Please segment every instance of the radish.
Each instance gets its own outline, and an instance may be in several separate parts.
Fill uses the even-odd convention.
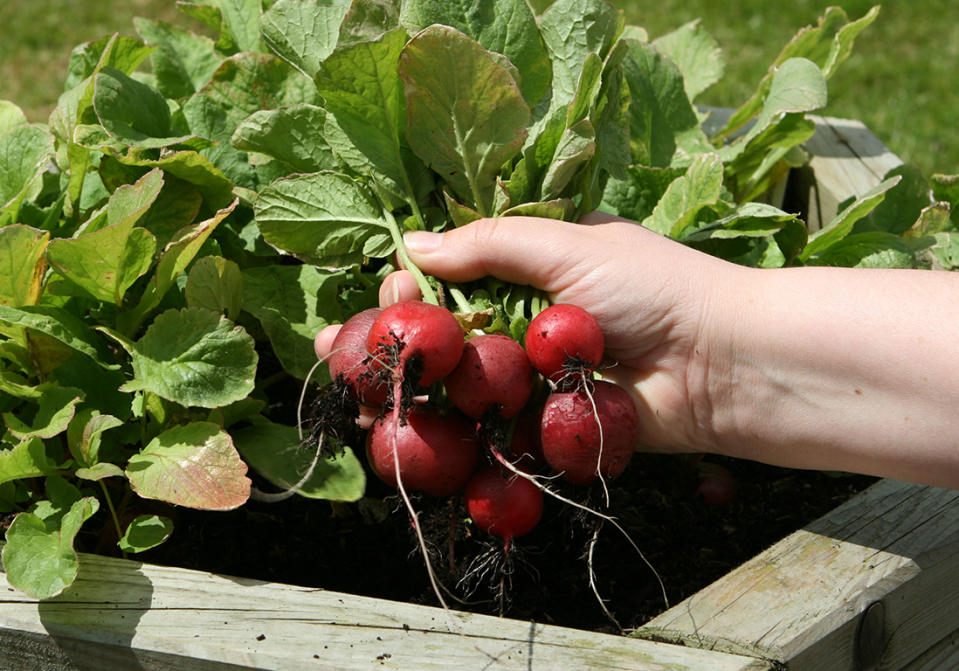
[[[628,393],[613,383],[601,380],[593,382],[592,389],[581,389],[569,392],[553,392],[546,400],[541,420],[541,435],[543,454],[548,464],[568,481],[575,484],[589,484],[600,476],[615,478],[625,469],[634,450],[639,428],[638,413]]]
[[[446,391],[451,402],[468,416],[478,420],[491,410],[506,418],[513,417],[524,407],[533,389],[534,373],[523,347],[510,337],[498,334],[476,336],[465,343],[459,363],[444,380]]]
[[[396,411],[377,418],[368,432],[366,448],[371,469],[385,484],[398,487],[397,469],[403,485],[409,490],[422,492],[432,496],[449,496],[464,487],[477,468],[479,457],[479,444],[472,422],[457,412],[441,415],[433,406],[416,405],[407,412],[404,421],[400,420]],[[394,453],[399,456],[394,460]]]
[[[602,357],[605,345],[602,331],[597,321],[588,311],[571,304],[555,304],[542,311],[530,322],[525,338],[525,348],[532,366],[553,383],[562,383],[570,374],[591,372],[597,367]]]
[[[469,515],[479,528],[504,540],[504,549],[508,551],[512,539],[530,532],[538,523],[542,515],[543,507],[543,495],[539,488],[527,479],[513,475],[505,475],[498,466],[483,468],[473,476],[466,487],[464,498]]]
[[[371,366],[374,370],[391,367],[405,382],[427,386],[445,377],[455,368],[460,359],[464,344],[463,331],[458,321],[448,310],[435,305],[418,301],[403,301],[383,309],[371,326],[366,343],[367,349],[373,357]]]
[[[699,482],[694,495],[708,505],[715,506],[722,506],[730,504],[736,500],[738,491],[738,483],[734,475],[726,468],[719,464],[708,462],[700,462],[696,468]]]
[[[349,318],[343,325],[333,341],[330,354],[327,360],[332,379],[339,379],[347,385],[356,400],[366,405],[382,407],[386,402],[389,390],[389,381],[384,375],[370,368],[367,341],[370,328],[382,310],[378,308],[371,308],[362,311]]]

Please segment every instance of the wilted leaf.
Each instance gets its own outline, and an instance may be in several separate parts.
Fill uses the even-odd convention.
[[[190,424],[166,430],[148,443],[138,454],[130,458],[126,470],[131,487],[142,497],[203,510],[230,510],[242,505],[249,497],[251,482],[246,476],[247,466],[240,458],[229,435],[214,424],[207,422],[194,422]]]
[[[42,293],[42,285],[46,269],[45,253],[50,236],[49,232],[37,230],[23,225],[16,224],[0,228],[0,306],[18,307],[35,305]]]

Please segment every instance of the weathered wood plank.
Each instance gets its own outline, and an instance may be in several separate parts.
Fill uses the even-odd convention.
[[[887,481],[882,481],[814,523],[788,537],[682,603],[653,619],[637,633],[642,636],[679,641],[689,645],[755,656],[787,665],[789,669],[856,669],[859,616],[869,604],[881,600],[885,608],[884,636],[881,653],[882,669],[901,669],[959,628],[959,582],[954,579],[959,573],[959,492]]]
[[[243,669],[308,669],[346,671],[365,669],[447,670],[452,669],[528,670],[532,669],[625,670],[708,669],[723,671],[761,671],[769,665],[748,657],[694,650],[677,646],[494,617],[454,613],[458,633],[452,630],[448,616],[442,609],[386,601],[333,592],[219,576],[200,572],[83,554],[80,574],[74,585],[59,597],[39,603],[10,587],[0,573],[0,667],[6,671],[45,669],[182,669],[220,671]]]
[[[935,646],[903,668],[903,671],[941,671],[945,669],[959,669],[959,630],[941,641]]]
[[[838,212],[840,203],[851,196],[860,196],[880,182],[888,171],[902,164],[901,160],[894,154],[859,121],[810,115],[811,119],[816,123],[816,133],[803,145],[812,156],[808,168],[812,175],[807,184],[810,205],[806,224],[812,232],[818,230],[830,222]]]

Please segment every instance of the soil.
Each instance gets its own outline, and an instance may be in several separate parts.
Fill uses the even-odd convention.
[[[295,497],[274,505],[253,501],[233,512],[215,513],[176,509],[175,532],[167,543],[137,558],[147,562],[185,567],[216,573],[335,590],[379,598],[437,605],[407,516],[395,494],[371,479],[367,498],[357,504],[338,504]],[[430,541],[432,562],[444,584],[467,603],[450,600],[451,607],[597,631],[615,632],[640,626],[665,608],[659,580],[617,529],[604,522],[592,554],[597,588],[615,622],[602,609],[590,587],[586,557],[598,518],[571,513],[570,506],[548,499],[542,523],[528,535],[514,541],[504,575],[500,570],[503,546],[463,523],[465,516],[458,500],[415,500]],[[782,469],[739,460],[709,458],[711,462],[725,466],[738,481],[738,497],[727,505],[709,505],[696,495],[697,471],[690,459],[659,455],[636,455],[628,469],[610,488],[610,510],[660,577],[670,604],[678,603],[783,537],[809,523],[875,481],[871,478]],[[494,569],[481,581],[474,575],[472,594],[459,582],[468,571],[469,563],[489,559]],[[600,506],[595,492],[564,488],[565,495]]]

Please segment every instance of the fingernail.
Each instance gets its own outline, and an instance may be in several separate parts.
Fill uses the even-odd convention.
[[[427,253],[435,251],[439,248],[442,238],[442,234],[425,231],[411,231],[404,234],[404,243],[408,251],[416,253]]]

